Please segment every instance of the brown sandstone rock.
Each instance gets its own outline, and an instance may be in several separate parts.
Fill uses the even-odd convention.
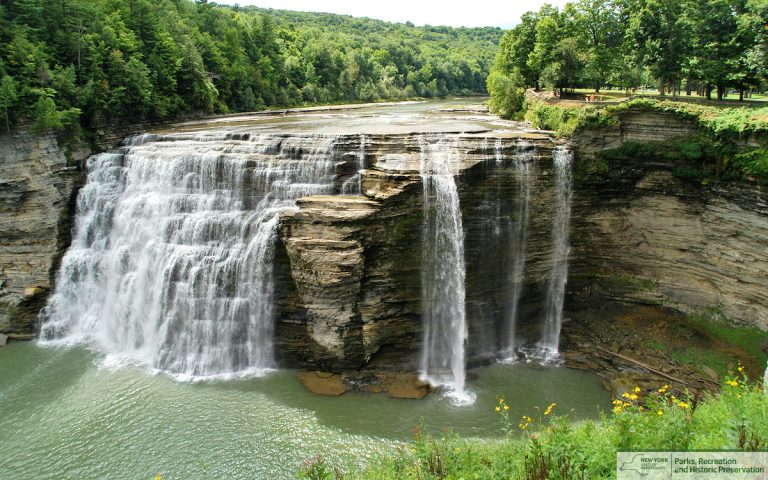
[[[413,373],[399,373],[384,377],[382,380],[385,388],[388,394],[391,398],[408,399],[419,399],[424,397],[430,392],[430,385],[420,380],[417,374]]]
[[[337,374],[332,374],[325,372],[299,372],[298,377],[303,386],[309,391],[315,394],[329,396],[339,396],[343,394],[347,391],[347,386],[343,383],[341,375]]]

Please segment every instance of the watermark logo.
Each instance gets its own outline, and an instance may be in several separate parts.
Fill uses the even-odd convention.
[[[765,480],[768,476],[768,452],[723,452],[617,452],[617,480],[645,480],[692,479],[721,480],[719,479]]]

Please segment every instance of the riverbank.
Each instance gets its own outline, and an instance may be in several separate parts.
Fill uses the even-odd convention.
[[[616,400],[611,413],[603,415],[599,421],[574,421],[557,402],[541,405],[522,416],[508,414],[509,399],[499,398],[493,409],[499,423],[507,432],[503,439],[492,441],[469,439],[448,433],[438,437],[417,431],[412,442],[390,450],[367,468],[347,471],[320,457],[312,458],[301,467],[299,478],[318,480],[347,479],[428,479],[461,478],[503,479],[516,478],[601,479],[616,478],[616,451],[688,451],[703,450],[762,451],[768,441],[768,395],[761,383],[749,383],[738,367],[724,380],[722,394],[697,396],[671,393],[667,385],[659,385],[653,390],[634,389]]]

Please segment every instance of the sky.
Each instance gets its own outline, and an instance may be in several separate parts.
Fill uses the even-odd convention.
[[[567,0],[528,0],[524,1],[514,0],[471,0],[453,1],[449,0],[437,1],[405,0],[253,0],[217,0],[217,3],[248,5],[270,8],[303,11],[328,12],[363,17],[367,17],[394,22],[404,22],[409,21],[417,25],[439,25],[475,27],[482,26],[494,26],[509,28],[517,24],[521,15],[530,10],[538,10],[545,2],[562,8]]]

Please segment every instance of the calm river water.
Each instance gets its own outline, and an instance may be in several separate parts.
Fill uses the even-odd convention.
[[[129,366],[115,369],[103,366],[101,356],[79,347],[65,349],[40,347],[32,343],[13,343],[0,349],[0,479],[153,479],[159,473],[163,480],[208,478],[247,479],[293,478],[302,461],[318,454],[338,464],[347,460],[364,463],[381,450],[409,439],[414,426],[420,425],[437,434],[447,427],[466,436],[491,437],[500,435],[501,422],[493,410],[498,395],[505,397],[514,418],[526,414],[537,417],[537,409],[555,401],[559,412],[570,412],[573,418],[596,417],[600,408],[609,409],[608,397],[596,376],[573,370],[526,365],[497,365],[471,370],[468,388],[478,395],[474,405],[459,407],[435,394],[423,400],[392,400],[383,395],[349,393],[337,398],[314,396],[303,389],[293,372],[276,372],[263,378],[212,383],[182,383]]]

